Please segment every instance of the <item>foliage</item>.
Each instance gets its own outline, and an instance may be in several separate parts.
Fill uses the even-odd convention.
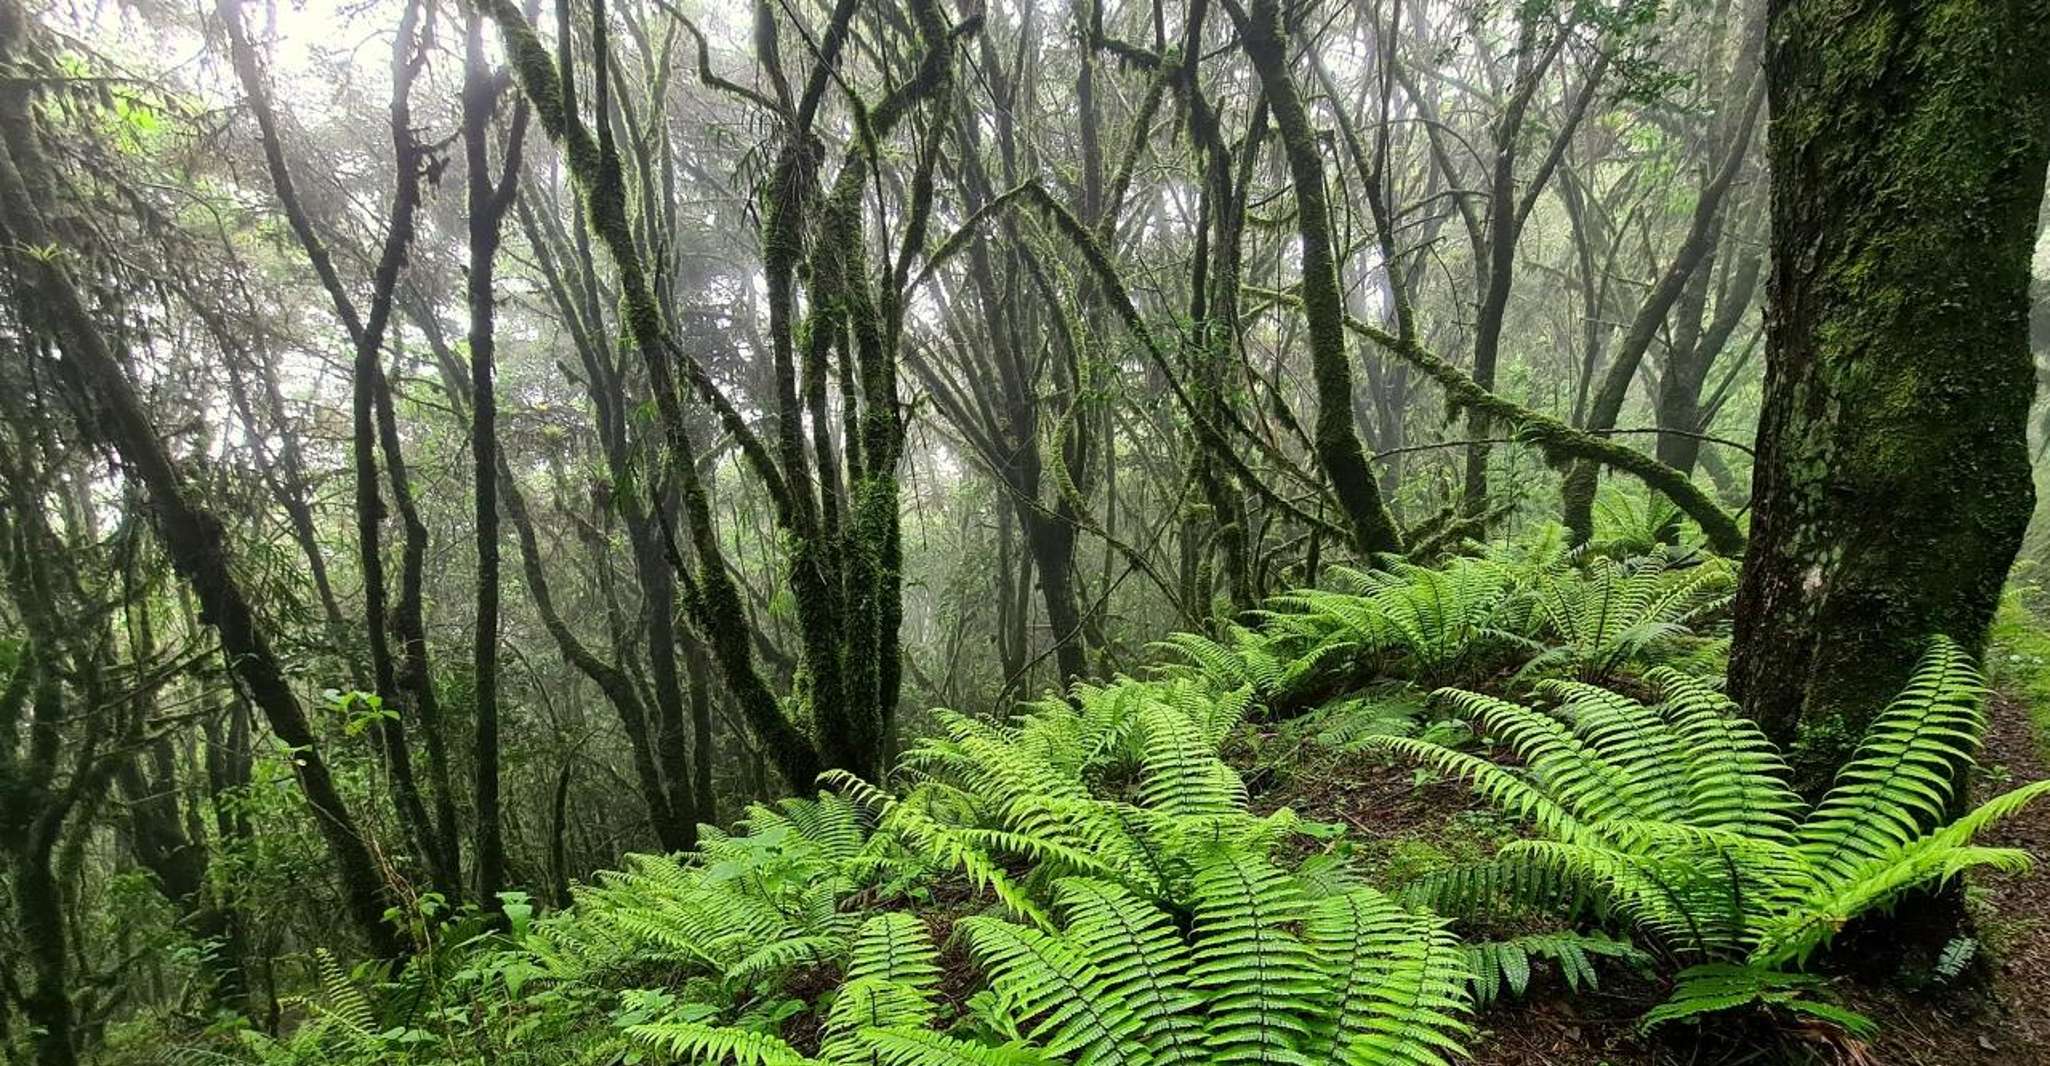
[[[1535,960],[1544,960],[1555,966],[1570,992],[1596,988],[1599,984],[1595,960],[1602,957],[1641,966],[1651,961],[1649,956],[1629,943],[1605,935],[1560,931],[1524,935],[1505,939],[1464,944],[1475,1002],[1484,1007],[1504,995],[1523,996],[1530,985]]]
[[[714,1027],[695,1019],[644,1024],[633,1035],[685,1061],[833,1062],[868,1056],[900,1063],[995,1061],[1186,1062],[1379,1054],[1427,1063],[1459,1049],[1466,1003],[1464,958],[1437,920],[1416,915],[1365,886],[1289,871],[1272,854],[1296,824],[1286,810],[1264,819],[1245,813],[1244,785],[1216,751],[1251,702],[1250,686],[1219,693],[1182,679],[1077,686],[1069,700],[1043,700],[1008,724],[944,715],[944,732],[903,756],[905,787],[896,795],[845,778],[840,783],[879,813],[877,832],[994,896],[1007,916],[969,914],[952,927],[990,982],[976,1001],[975,1040],[932,1033],[935,972],[920,963],[916,978],[871,983],[858,951],[830,1008],[817,1058],[738,1026]],[[909,943],[889,956],[928,960],[934,949],[921,926],[897,923]],[[859,997],[860,1025],[841,1023],[849,997]]]
[[[1735,590],[1734,567],[1716,556],[1657,545],[1649,555],[1619,559],[1585,552],[1562,558],[1517,547],[1484,557],[1456,557],[1432,568],[1395,561],[1376,571],[1333,567],[1326,588],[1300,589],[1271,598],[1258,615],[1259,629],[1228,623],[1217,638],[1180,632],[1155,647],[1182,661],[1169,674],[1203,676],[1214,686],[1247,686],[1269,706],[1291,706],[1367,678],[1398,677],[1429,685],[1457,678],[1479,678],[1520,663],[1523,677],[1567,676],[1599,682],[1661,662],[1703,674],[1718,666],[1727,641],[1708,632],[1731,605]]]
[[[1593,504],[1596,535],[1584,549],[1590,554],[1620,559],[1648,556],[1663,551],[1685,521],[1683,513],[1668,497],[1647,490],[1633,491],[1613,481],[1602,486]]]
[[[2050,781],[2023,786],[1952,819],[1955,781],[1970,763],[1984,726],[1982,681],[1962,649],[1939,637],[1899,697],[1880,713],[1832,790],[1811,807],[1790,789],[1782,756],[1728,699],[1701,681],[1664,667],[1648,675],[1661,697],[1653,706],[1586,683],[1554,680],[1538,686],[1553,708],[1544,711],[1471,692],[1444,690],[1437,698],[1509,748],[1520,771],[1416,738],[1378,738],[1372,743],[1468,780],[1490,802],[1527,820],[1539,836],[1505,846],[1488,864],[1430,882],[1419,896],[1458,912],[1489,900],[1528,906],[1589,906],[1677,957],[1701,959],[1705,968],[1685,970],[1670,1003],[1647,1023],[1753,1002],[1777,1003],[1836,1023],[1846,1020],[1791,993],[1782,972],[1798,968],[1848,923],[1976,866],[2015,871],[2029,864],[2025,853],[1972,843],[1983,829],[2050,790]]]
[[[756,807],[731,835],[707,829],[694,856],[641,856],[576,892],[575,906],[557,915],[446,946],[383,987],[380,1013],[351,991],[282,1044],[251,1036],[245,1046],[266,1061],[438,1061],[448,1048],[484,1044],[531,1061],[580,1061],[633,1051],[676,1061],[778,1064],[1299,1061],[1442,1062],[1459,1054],[1468,1031],[1469,961],[1442,922],[1363,885],[1332,852],[1291,868],[1279,847],[1302,827],[1291,813],[1248,814],[1243,783],[1217,752],[1252,702],[1250,686],[1216,692],[1192,677],[1076,686],[1069,699],[1043,699],[1006,724],[941,713],[942,733],[907,750],[894,792],[839,774],[839,792]],[[979,991],[945,989],[935,925],[944,921],[981,974]],[[403,1011],[403,1003],[467,1002],[468,1011]]]
[[[1721,559],[1662,548],[1650,555],[1618,561],[1605,556],[1591,556],[1583,568],[1548,568],[1539,572],[1532,591],[1540,631],[1555,644],[1525,665],[1526,674],[1562,674],[1593,682],[1607,681],[1625,668],[1677,646],[1705,622],[1726,611],[1735,597],[1734,569]]]
[[[1492,657],[1535,648],[1529,637],[1529,601],[1521,594],[1528,572],[1487,558],[1458,557],[1434,569],[1395,561],[1384,570],[1333,569],[1336,590],[1304,589],[1275,598],[1265,619],[1272,638],[1284,646],[1310,649],[1302,654],[1330,654],[1331,645],[1354,650],[1385,672],[1427,683],[1484,669]]]

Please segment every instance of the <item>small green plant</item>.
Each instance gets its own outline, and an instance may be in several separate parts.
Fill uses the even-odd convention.
[[[1520,592],[1525,571],[1486,558],[1455,558],[1436,568],[1394,562],[1385,569],[1366,571],[1334,568],[1333,579],[1342,590],[1301,590],[1275,599],[1267,622],[1277,638],[1340,643],[1370,657],[1385,673],[1433,684],[1462,674],[1493,655],[1520,653],[1535,648],[1525,632],[1529,624],[1528,603]]]
[[[1485,1006],[1504,996],[1517,997],[1524,995],[1534,974],[1534,963],[1547,962],[1555,967],[1571,992],[1600,986],[1595,959],[1605,958],[1641,967],[1651,962],[1650,956],[1630,943],[1598,933],[1586,934],[1566,930],[1520,936],[1502,940],[1473,942],[1464,945],[1476,1006]]]

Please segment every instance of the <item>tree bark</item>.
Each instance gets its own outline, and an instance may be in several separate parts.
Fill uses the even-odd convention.
[[[517,110],[508,138],[502,175],[494,182],[489,157],[490,124],[500,89],[484,53],[484,17],[473,8],[467,15],[462,111],[466,165],[470,262],[466,290],[469,320],[475,540],[477,559],[473,668],[475,701],[474,790],[477,814],[477,886],[481,904],[494,908],[505,877],[505,858],[500,810],[498,672],[500,613],[500,554],[498,489],[502,467],[496,431],[494,273],[502,222],[516,192],[526,115],[523,102]]]
[[[1753,534],[1737,605],[1730,692],[1774,737],[1796,746],[1798,769],[1811,784],[1825,780],[1907,676],[1931,633],[1979,647],[2034,504],[2024,426],[2035,385],[2025,321],[2031,250],[2050,152],[2050,5],[2046,0],[1938,0],[1890,5],[1860,0],[1774,0],[1770,13],[1773,278],[1768,292],[1765,397],[1758,435]]]
[[[1747,81],[1748,94],[1727,150],[1698,199],[1686,238],[1639,308],[1594,396],[1582,428],[1595,434],[1614,428],[1642,359],[1697,270],[1712,253],[1719,233],[1720,208],[1747,154],[1762,97],[1755,82]],[[1599,465],[1584,460],[1569,470],[1562,489],[1564,521],[1575,543],[1586,543],[1593,534],[1592,508],[1597,491]]]
[[[414,41],[420,6],[408,3],[393,43],[391,121],[396,181],[389,225],[374,271],[367,313],[360,311],[342,283],[328,251],[298,196],[258,58],[241,19],[240,0],[221,0],[216,9],[228,36],[232,62],[256,118],[273,187],[292,229],[328,294],[354,348],[352,383],[352,435],[358,544],[365,589],[364,618],[376,694],[389,710],[400,711],[402,687],[412,694],[415,712],[429,743],[430,769],[437,784],[437,821],[430,823],[415,780],[403,716],[377,720],[372,732],[389,765],[396,805],[408,833],[431,872],[436,887],[452,901],[461,899],[460,861],[439,708],[427,665],[422,604],[426,531],[413,504],[389,387],[380,362],[396,285],[413,237],[421,187],[421,151],[412,129],[410,94],[421,61]],[[380,528],[385,509],[378,485],[377,453],[381,441],[405,532],[399,609],[388,618]],[[387,625],[400,636],[403,663],[395,665],[389,645]]]

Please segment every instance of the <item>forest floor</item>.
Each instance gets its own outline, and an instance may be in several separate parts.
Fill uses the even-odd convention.
[[[1880,1034],[1865,1045],[1818,1041],[1819,1061],[1874,1066],[2040,1066],[2050,1065],[2050,804],[2036,804],[1982,839],[1983,844],[2024,848],[2040,861],[2032,875],[1973,877],[1963,897],[1981,945],[1974,968],[1957,986],[1912,988],[1917,968],[1910,963],[1892,982],[1869,983],[1845,976],[1833,980],[1838,998],[1881,1024]],[[1285,755],[1259,741],[1258,767],[1247,774],[1258,813],[1288,806],[1307,819],[1345,825],[1360,842],[1364,866],[1393,880],[1452,862],[1483,858],[1514,834],[1512,826],[1474,799],[1464,783],[1420,777],[1411,766],[1370,755],[1343,755],[1270,735]],[[1775,1066],[1794,1060],[1804,1034],[1757,1034],[1753,1039],[1708,1045],[1690,1027],[1675,1025],[1653,1038],[1638,1034],[1635,1022],[1666,993],[1660,983],[1612,966],[1603,970],[1601,987],[1568,994],[1553,970],[1533,977],[1529,996],[1496,1004],[1477,1017],[1474,1063],[1486,1066]],[[2030,627],[2039,646],[2022,655],[2000,646],[1994,652],[2020,669],[1995,669],[1996,688],[1975,794],[1984,796],[2050,776],[2044,753],[2050,750],[2050,632]]]

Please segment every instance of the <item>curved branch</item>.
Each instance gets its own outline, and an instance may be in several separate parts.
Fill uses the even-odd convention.
[[[1022,202],[1040,211],[1075,245],[1103,288],[1113,310],[1146,352],[1193,428],[1198,441],[1229,467],[1263,500],[1302,524],[1348,541],[1352,539],[1349,531],[1296,505],[1266,485],[1233,448],[1222,430],[1203,415],[1176,375],[1163,347],[1144,321],[1114,265],[1089,229],[1035,180],[1028,180],[988,201],[935,249],[914,281],[915,286],[927,280],[938,267],[965,247],[977,227],[999,212]],[[1258,444],[1264,444],[1249,432],[1245,433]]]
[[[1516,428],[1518,439],[1538,446],[1555,467],[1570,459],[1587,459],[1633,475],[1669,498],[1700,525],[1715,551],[1732,557],[1742,555],[1746,538],[1734,519],[1680,471],[1638,451],[1572,427],[1555,418],[1531,410],[1479,386],[1473,379],[1448,361],[1414,341],[1410,342],[1348,315],[1347,328],[1423,371],[1445,389],[1453,405],[1482,410]],[[1266,290],[1249,290],[1277,302],[1296,303],[1295,296]]]

